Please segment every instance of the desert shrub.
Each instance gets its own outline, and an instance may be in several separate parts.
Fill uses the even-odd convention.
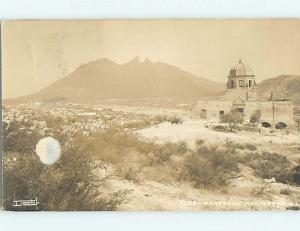
[[[122,127],[129,129],[140,129],[148,127],[152,124],[151,123],[149,120],[141,120],[139,121],[131,122],[124,124],[124,126]]]
[[[300,210],[300,206],[289,206],[285,209],[287,210],[291,210],[298,211]]]
[[[287,195],[291,195],[292,191],[288,188],[285,188],[280,190],[280,194]]]
[[[13,162],[8,162],[9,154],[5,155],[4,180],[4,207],[8,210],[18,210],[18,207],[12,207],[13,200],[28,199],[32,199],[37,198],[40,203],[37,207],[19,207],[21,211],[25,209],[32,210],[68,210],[72,211],[77,210],[116,210],[117,206],[126,201],[128,192],[126,191],[118,191],[110,193],[104,195],[99,191],[102,187],[101,182],[97,180],[93,173],[93,167],[83,151],[81,146],[75,143],[71,143],[73,144],[63,148],[61,159],[54,164],[49,166],[42,164],[36,155],[32,153],[25,153],[19,154],[18,158]]]
[[[30,129],[33,125],[32,123],[24,121],[14,121],[10,123],[9,124],[4,122],[3,125],[3,151],[6,152],[15,152],[24,153],[33,152],[36,144],[42,136],[38,133],[35,131]]]
[[[252,189],[250,193],[252,196],[257,197],[263,197],[265,195],[266,191],[266,187],[256,187]]]
[[[153,117],[152,120],[155,125],[159,124],[163,122],[169,122],[168,116],[166,115],[157,115]]]
[[[234,144],[234,147],[238,149],[244,150],[255,151],[257,150],[257,147],[255,145],[248,143],[244,144]]]
[[[152,142],[142,140],[133,134],[127,133],[123,133],[116,130],[109,129],[104,132],[99,132],[94,134],[90,137],[79,136],[80,141],[76,140],[75,141],[81,144],[81,147],[86,147],[88,155],[94,158],[107,162],[114,164],[119,164],[124,162],[124,158],[126,159],[130,153],[137,153],[147,157],[149,164],[159,164],[169,160],[170,156],[176,154],[181,154],[187,152],[187,146],[185,142],[174,143],[168,142],[163,144],[159,144]]]
[[[278,182],[284,183],[288,183],[292,181],[292,165],[290,161],[284,156],[276,153],[271,153],[265,152],[260,154],[258,153],[249,153],[245,158],[244,163],[248,165],[253,168],[255,175],[264,179],[266,178],[269,179],[274,177]]]
[[[295,183],[299,185],[300,185],[300,165],[298,166],[294,169],[292,178],[294,183]]]
[[[247,144],[244,145],[245,148],[251,151],[256,151],[257,149],[257,147],[255,145],[247,143]]]
[[[232,179],[236,177],[239,170],[236,162],[234,156],[235,154],[232,149],[218,149],[215,147],[206,147],[204,146],[199,148],[188,156],[187,157],[184,163],[184,170],[182,178],[185,180],[191,181],[194,187],[199,188],[214,188],[228,185]]]
[[[215,125],[217,126],[213,126],[213,130],[217,131],[226,132],[230,132],[230,128],[229,130],[226,126],[219,125]]]
[[[117,174],[124,179],[131,182],[138,183],[139,183],[141,179],[140,177],[140,173],[141,169],[139,168],[129,167],[125,165],[118,167]]]
[[[196,141],[195,139],[195,145],[197,149],[201,147],[205,142],[205,141],[201,139],[197,139]]]
[[[240,143],[236,143],[230,140],[226,140],[225,145],[228,147],[232,147],[230,148],[245,150],[256,151],[257,149],[258,148],[254,145],[249,143],[244,144]]]
[[[122,162],[124,157],[134,149],[138,143],[138,138],[133,135],[128,135],[130,134],[120,132],[116,129],[108,129],[103,132],[98,132],[93,134],[88,137],[82,136],[77,136],[74,140],[74,142],[80,143],[82,148],[86,150],[85,154],[91,158],[96,159],[115,164]]]
[[[147,166],[143,168],[143,173],[145,177],[149,180],[164,183],[168,184],[178,182],[179,172],[179,166],[171,162],[168,162],[158,165]]]
[[[182,155],[188,151],[187,143],[181,142],[176,143],[168,142],[162,144],[158,144],[153,142],[143,140],[133,134],[129,133],[120,132],[117,130],[111,129],[105,130],[107,131],[94,133],[90,137],[82,136],[78,135],[73,141],[77,143],[81,143],[79,149],[84,149],[86,154],[92,159],[96,159],[116,165],[120,167],[123,165],[128,165],[128,162],[133,155],[136,155],[139,160],[140,165],[157,165],[169,161],[172,155]]]
[[[180,155],[186,153],[188,150],[187,146],[185,142],[174,143],[170,142],[167,142],[163,144],[151,144],[151,150],[146,154],[148,154],[149,162],[150,165],[156,165],[161,164],[170,160],[170,157],[173,155]]]
[[[259,132],[260,130],[260,129],[256,124],[252,123],[247,123],[241,126],[241,128],[242,130],[250,132]]]
[[[182,124],[183,123],[182,119],[176,116],[172,116],[168,118],[168,121],[172,124]]]

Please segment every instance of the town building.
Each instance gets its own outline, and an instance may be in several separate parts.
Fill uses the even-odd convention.
[[[245,122],[250,122],[253,117],[257,114],[259,115],[259,122],[264,126],[277,128],[280,127],[293,127],[295,124],[294,117],[293,102],[285,98],[276,99],[272,93],[268,98],[258,98],[256,90],[257,85],[255,79],[252,69],[246,64],[239,60],[238,64],[230,69],[226,86],[226,93],[220,97],[202,100],[197,102],[192,111],[193,117],[197,119],[203,119],[216,122],[220,121],[224,115],[232,111],[239,112],[243,117]]]

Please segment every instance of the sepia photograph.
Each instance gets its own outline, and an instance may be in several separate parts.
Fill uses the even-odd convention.
[[[107,20],[11,20],[1,22],[2,117],[3,139],[3,208],[9,211],[185,211],[300,210],[300,19],[161,19]]]

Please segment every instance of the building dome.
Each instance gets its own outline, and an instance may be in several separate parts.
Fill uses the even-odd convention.
[[[240,59],[238,64],[231,68],[229,75],[230,76],[234,77],[235,76],[253,76],[253,72],[252,70],[247,64],[243,63],[241,59]]]

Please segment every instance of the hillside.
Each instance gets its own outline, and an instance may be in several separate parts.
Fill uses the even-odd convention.
[[[300,105],[300,75],[280,75],[280,76],[273,78],[272,78],[265,80],[259,84],[258,83],[257,92],[259,97],[262,98],[270,97],[272,91],[275,98],[286,98],[294,101],[295,104]]]
[[[30,100],[37,101],[46,101],[54,99],[63,99],[74,102],[93,101],[104,99],[166,98],[196,98],[210,96],[215,96],[221,93],[225,87],[223,84],[213,82],[203,78],[198,77],[188,72],[182,70],[174,66],[161,62],[152,62],[147,59],[142,62],[136,58],[127,63],[120,65],[108,59],[104,58],[80,66],[74,71],[64,78],[36,93],[25,97],[19,97],[16,101],[26,101]]]

